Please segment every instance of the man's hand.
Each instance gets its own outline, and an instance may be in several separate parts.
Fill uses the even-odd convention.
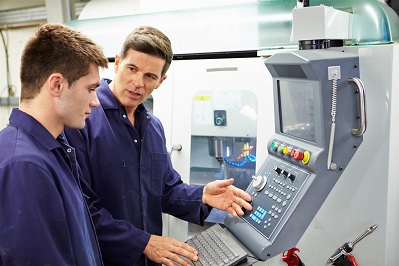
[[[168,266],[176,265],[176,263],[183,265],[192,265],[180,257],[181,256],[188,258],[189,260],[198,261],[198,252],[194,248],[187,244],[176,240],[172,238],[164,236],[151,235],[150,239],[143,253],[147,256],[147,258],[155,262]]]
[[[252,206],[249,202],[251,201],[251,197],[249,194],[242,190],[233,186],[232,186],[235,179],[231,178],[227,180],[217,180],[209,183],[204,187],[202,199],[203,203],[218,209],[227,211],[235,217],[244,215],[244,213],[241,208],[242,207],[248,210],[252,210]]]

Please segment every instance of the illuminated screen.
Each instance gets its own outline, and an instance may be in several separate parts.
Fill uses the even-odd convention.
[[[315,82],[304,81],[280,80],[278,82],[278,88],[280,108],[280,130],[282,133],[310,141],[315,143],[315,125],[314,102],[314,90]]]

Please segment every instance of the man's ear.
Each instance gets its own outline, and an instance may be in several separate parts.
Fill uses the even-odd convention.
[[[164,75],[161,79],[157,86],[154,88],[157,89],[167,77],[167,75]]]
[[[120,60],[121,60],[119,55],[117,53],[115,56],[114,68],[114,72],[117,73],[119,66]]]
[[[48,79],[49,89],[49,93],[53,96],[58,96],[61,94],[62,90],[65,85],[65,79],[62,74],[58,73],[52,73]]]

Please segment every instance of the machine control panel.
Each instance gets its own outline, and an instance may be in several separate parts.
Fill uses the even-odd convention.
[[[300,239],[362,142],[366,128],[365,91],[359,78],[359,59],[357,55],[335,51],[301,51],[277,53],[266,60],[265,64],[273,78],[273,84],[275,119],[275,134],[270,138],[267,148],[268,154],[246,191],[252,196],[253,211],[245,213],[243,217],[236,219],[230,215],[226,216],[224,223],[233,234],[259,259],[266,260],[295,246]],[[341,75],[330,80],[328,76],[330,67],[340,70]]]
[[[269,239],[280,223],[285,219],[287,219],[286,215],[291,206],[294,203],[304,184],[310,175],[309,173],[299,168],[293,166],[283,161],[270,156],[266,162],[259,171],[258,177],[263,176],[264,180],[268,180],[261,190],[255,186],[256,181],[254,180],[252,184],[253,186],[248,188],[247,192],[252,196],[253,202],[253,208],[252,212],[244,214],[244,219],[249,223],[266,238]]]

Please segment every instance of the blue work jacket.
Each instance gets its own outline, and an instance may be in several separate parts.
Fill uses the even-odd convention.
[[[105,237],[98,231],[102,228],[96,227],[104,260],[112,262],[118,265],[132,265],[131,261],[138,265],[158,265],[144,258],[143,251],[146,246],[151,235],[162,235],[162,213],[167,213],[189,222],[203,225],[205,219],[212,208],[202,203],[203,186],[190,186],[182,182],[180,175],[174,169],[167,151],[163,127],[160,121],[141,105],[136,109],[135,126],[131,124],[124,108],[120,105],[108,86],[109,80],[102,80],[97,90],[98,97],[101,104],[99,108],[94,108],[90,116],[86,120],[86,127],[81,130],[66,129],[65,133],[72,146],[76,148],[79,163],[82,169],[84,177],[97,195],[99,199],[96,207],[111,214],[114,219],[127,221],[133,226],[125,232],[115,235],[109,234]],[[119,248],[119,253],[126,252],[118,255],[118,250],[110,244],[103,245],[103,241],[108,243],[111,237]]]
[[[101,257],[92,221],[83,195],[80,188],[79,170],[74,149],[68,145],[65,139],[61,136],[56,139],[36,120],[24,112],[14,109],[9,119],[10,125],[0,132],[0,265],[23,265],[50,265],[54,266],[63,265],[102,265]]]

